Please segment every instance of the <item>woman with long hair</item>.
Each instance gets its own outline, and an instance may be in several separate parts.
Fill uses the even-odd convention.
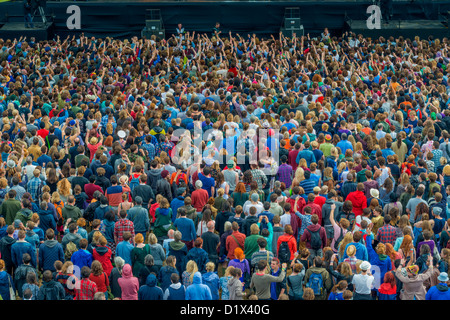
[[[397,289],[396,280],[394,274],[391,272],[387,272],[384,276],[383,282],[378,289],[377,294],[379,300],[396,300],[397,296]]]
[[[416,252],[413,243],[412,237],[409,235],[405,235],[398,251],[398,253],[403,260],[409,265],[410,264],[414,264],[416,260]]]
[[[242,182],[238,182],[234,191],[231,196],[232,200],[233,198],[233,203],[234,207],[237,207],[238,205],[243,206],[246,201],[248,201],[249,197],[249,196],[244,183]]]
[[[189,260],[186,265],[186,268],[184,272],[183,270],[182,277],[182,282],[185,287],[186,288],[193,283],[193,278],[195,273],[198,272],[198,268],[197,263],[193,260]]]
[[[148,245],[144,244],[144,238],[142,234],[138,233],[135,237],[135,248],[133,248],[130,254],[131,258],[131,263],[133,275],[136,277],[138,277],[142,268],[144,268],[145,264],[145,257],[150,254],[150,249]]]
[[[228,265],[228,266],[232,266],[236,268],[238,268],[242,271],[242,275],[240,279],[240,280],[244,285],[244,287],[248,287],[250,284],[250,267],[249,262],[246,258],[244,252],[241,248],[237,247],[234,251],[235,256],[236,258],[230,261]]]
[[[57,192],[59,193],[60,197],[60,199],[64,202],[65,206],[67,203],[67,199],[69,195],[72,195],[72,188],[70,183],[67,178],[64,178],[58,182],[57,185]]]
[[[95,259],[92,263],[91,268],[91,273],[88,279],[96,283],[97,285],[98,292],[103,292],[105,296],[105,300],[108,300],[108,295],[109,279],[107,275],[103,270],[102,263],[96,260]]]
[[[76,292],[75,291],[75,284],[77,280],[76,276],[74,274],[74,266],[72,262],[70,261],[66,261],[63,265],[60,273],[57,275],[55,280],[59,282],[63,287],[65,291],[66,295],[66,300],[73,300],[75,296]]]

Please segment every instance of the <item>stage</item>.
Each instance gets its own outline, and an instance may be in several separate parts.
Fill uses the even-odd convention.
[[[323,1],[304,1],[286,2],[282,1],[264,2],[233,1],[229,2],[209,2],[205,1],[187,2],[145,2],[101,1],[47,2],[46,12],[49,18],[53,17],[53,31],[62,37],[79,34],[83,32],[86,36],[126,38],[140,35],[145,23],[145,9],[160,9],[166,37],[170,37],[175,31],[176,25],[181,22],[187,31],[195,31],[199,33],[211,33],[216,21],[220,22],[224,33],[232,32],[239,33],[243,36],[254,33],[260,36],[279,33],[283,23],[285,7],[299,7],[302,24],[306,34],[313,36],[320,35],[324,28],[328,27],[332,35],[339,35],[350,27],[355,31],[362,33],[370,32],[371,36],[386,35],[385,32],[395,28],[376,30],[366,30],[362,24],[353,26],[350,22],[365,21],[368,17],[366,10],[373,1],[349,1],[325,0]],[[450,1],[393,1],[393,20],[401,21],[400,24],[417,21],[432,21],[439,24],[447,19],[444,15],[450,10]],[[22,1],[1,3],[0,23],[4,25],[11,23],[23,23],[23,6]],[[66,11],[70,5],[79,6],[81,14],[81,30],[69,30],[67,26],[67,20],[71,14]],[[431,29],[419,26],[409,29],[399,28],[394,32],[408,32],[408,36],[415,36],[414,31],[426,37]],[[448,35],[448,28],[444,27],[445,30],[439,30],[440,37]],[[4,38],[5,34],[0,28],[0,37]],[[16,37],[21,37],[19,32]]]

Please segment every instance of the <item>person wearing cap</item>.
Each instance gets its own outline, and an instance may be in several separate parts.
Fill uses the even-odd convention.
[[[425,300],[426,296],[426,289],[424,283],[425,280],[429,279],[433,272],[433,258],[431,254],[426,262],[428,269],[423,273],[419,274],[419,266],[415,265],[411,265],[405,266],[405,262],[403,258],[395,272],[397,279],[403,283],[403,289],[400,294],[400,300]],[[404,273],[403,268],[407,269],[406,270],[406,274]]]
[[[234,191],[239,181],[239,176],[237,172],[236,172],[234,168],[235,167],[235,163],[231,158],[227,163],[227,168],[223,172],[224,177],[225,181],[229,186],[230,190]]]
[[[448,286],[449,278],[447,273],[445,272],[441,272],[438,277],[437,279],[439,283],[435,286],[432,286],[427,292],[425,298],[425,300],[450,300],[450,292]]]
[[[325,137],[325,143],[320,144],[319,149],[321,151],[322,151],[325,158],[329,157],[331,154],[331,149],[336,146],[331,143],[332,137],[330,134],[326,134]]]
[[[372,200],[372,199],[376,199],[381,207],[385,206],[384,205],[384,203],[380,198],[380,193],[378,189],[370,189],[370,196],[371,197],[367,198],[367,205],[369,206]]]
[[[373,300],[371,294],[371,290],[375,280],[370,270],[372,265],[367,261],[363,261],[360,265],[361,273],[359,274],[355,274],[352,279],[352,283],[354,287],[354,293],[353,300]]]

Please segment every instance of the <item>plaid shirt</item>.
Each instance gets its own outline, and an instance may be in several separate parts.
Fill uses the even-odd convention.
[[[292,173],[293,171],[292,166],[291,166],[287,164],[283,164],[279,166],[278,170],[277,177],[280,182],[284,182],[286,186],[286,188],[289,188],[291,186],[292,180]]]
[[[433,156],[432,161],[434,162],[434,166],[435,170],[432,172],[436,172],[436,170],[440,165],[440,158],[443,157],[443,153],[442,151],[438,149],[434,149],[433,151],[432,149]]]
[[[16,191],[16,195],[15,199],[21,201],[23,196],[26,192],[25,188],[21,187],[23,186],[18,185],[11,187],[11,190],[15,190]]]
[[[149,160],[153,160],[154,159],[156,154],[156,150],[155,146],[151,143],[147,143],[149,144],[142,144],[142,147],[148,152],[148,156]]]
[[[95,293],[98,291],[96,283],[88,279],[81,279],[76,285],[76,291],[75,300],[93,300]]]
[[[349,264],[354,275],[355,274],[357,273],[357,270],[356,263],[360,260],[355,257],[357,256],[351,256],[353,257],[349,257],[345,259],[344,258],[344,262],[350,263]]]
[[[117,244],[123,241],[123,233],[127,231],[131,233],[133,239],[135,235],[134,229],[134,225],[133,222],[127,219],[119,219],[115,224],[114,231],[114,236],[116,245]]]
[[[31,194],[32,198],[34,201],[38,201],[41,191],[41,187],[44,183],[38,177],[34,177],[28,182],[27,187],[27,191]]]
[[[157,152],[158,156],[162,151],[165,151],[169,156],[169,152],[174,146],[175,145],[171,142],[163,142],[159,144],[157,148]]]
[[[395,243],[396,237],[396,228],[390,225],[385,225],[377,230],[377,240],[382,243],[384,244],[389,243],[392,245],[396,244]]]
[[[258,169],[253,169],[252,171],[251,169],[252,176],[254,181],[256,181],[258,185],[258,189],[262,190],[263,188],[263,184],[267,184],[268,180],[267,177],[262,170]]]

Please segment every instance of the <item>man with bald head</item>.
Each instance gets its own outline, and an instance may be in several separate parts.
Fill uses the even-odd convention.
[[[212,220],[207,223],[207,227],[208,231],[203,233],[201,237],[203,240],[203,249],[208,253],[209,261],[214,263],[216,267],[216,271],[217,269],[218,257],[218,250],[220,243],[220,239],[218,235],[214,233],[215,225],[215,221]]]

